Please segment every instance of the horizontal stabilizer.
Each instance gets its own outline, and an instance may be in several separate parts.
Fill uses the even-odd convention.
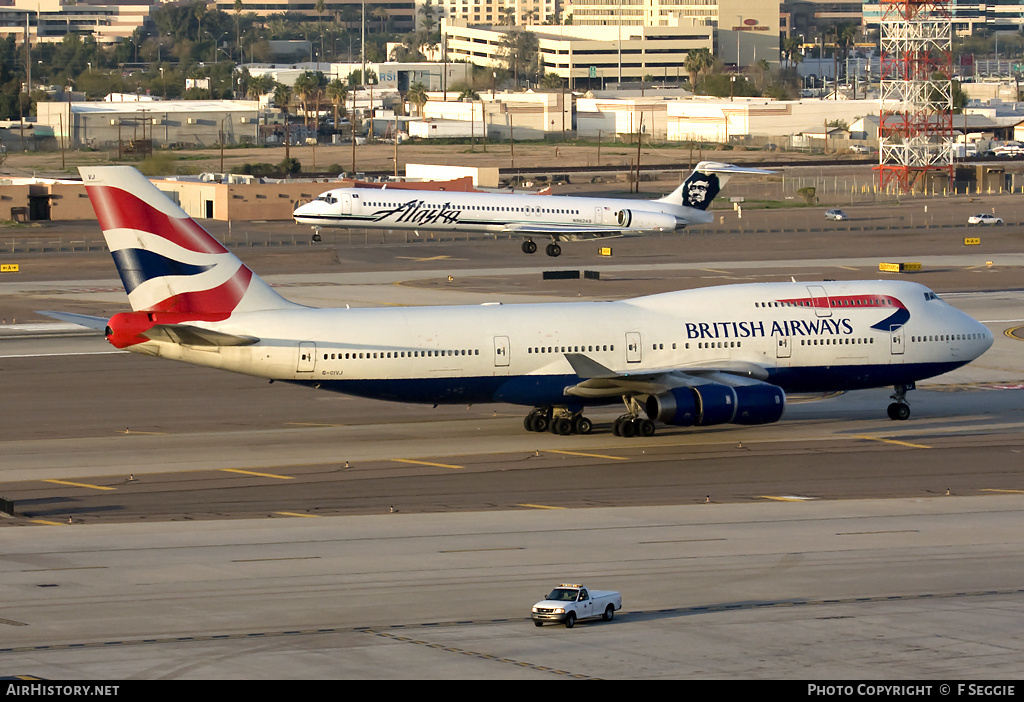
[[[759,175],[770,175],[776,173],[776,171],[745,166],[740,166],[724,163],[707,161],[703,161],[698,164],[694,170],[701,173],[723,173],[736,174]]]
[[[66,312],[48,311],[39,311],[36,313],[61,321],[96,330],[102,333],[107,329],[108,317],[98,317],[80,314]]]
[[[255,337],[223,333],[185,324],[157,324],[146,331],[141,335],[154,341],[160,341],[192,346],[209,346],[213,347],[230,346],[244,346],[256,344],[260,340]]]

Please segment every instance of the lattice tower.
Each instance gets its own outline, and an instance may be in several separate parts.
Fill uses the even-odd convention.
[[[915,187],[926,188],[930,173],[943,174],[949,183],[953,177],[952,52],[952,30],[950,2],[930,0],[881,0],[881,108],[879,130],[880,146],[879,181],[883,189],[894,185],[903,193],[912,191]]]

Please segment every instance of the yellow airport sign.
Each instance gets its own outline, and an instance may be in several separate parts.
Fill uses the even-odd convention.
[[[900,273],[916,271],[921,271],[921,263],[917,262],[911,262],[895,263],[883,262],[879,264],[879,272]]]
[[[0,272],[19,272],[19,264],[0,264]]]
[[[964,237],[964,245],[980,245],[981,242],[980,237]]]
[[[598,253],[602,256],[612,256],[612,247],[600,247]]]

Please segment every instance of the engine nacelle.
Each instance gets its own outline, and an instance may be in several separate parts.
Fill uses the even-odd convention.
[[[674,231],[677,227],[677,221],[675,216],[669,214],[639,210],[621,209],[614,213],[616,224],[624,229],[650,231]]]
[[[735,386],[730,386],[718,383],[707,383],[699,386],[675,388],[665,393],[647,396],[646,411],[650,419],[677,426],[708,426],[726,423],[749,425],[777,422],[781,417],[785,407],[785,395],[781,388],[765,383]]]
[[[737,411],[731,423],[749,425],[772,423],[779,421],[784,413],[785,405],[785,393],[780,387],[765,383],[739,386],[734,388],[737,399]]]

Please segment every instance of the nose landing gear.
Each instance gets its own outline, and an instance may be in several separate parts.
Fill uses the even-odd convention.
[[[907,385],[894,385],[894,393],[889,397],[895,401],[887,406],[887,413],[890,419],[897,421],[907,420],[910,415],[910,408],[905,397],[907,392],[916,388],[914,382]]]

